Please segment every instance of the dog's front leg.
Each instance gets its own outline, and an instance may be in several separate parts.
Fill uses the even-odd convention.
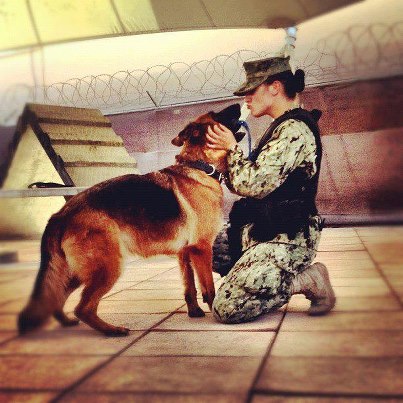
[[[199,306],[197,300],[197,291],[195,285],[194,275],[192,267],[190,263],[189,248],[185,247],[178,253],[179,262],[183,278],[184,285],[185,291],[185,299],[188,309],[188,315],[191,317],[201,317],[206,316],[204,312]]]
[[[211,310],[213,301],[215,296],[215,290],[212,272],[212,244],[206,241],[200,241],[195,245],[189,246],[189,256],[191,264],[197,273],[202,292],[203,301],[208,304]]]

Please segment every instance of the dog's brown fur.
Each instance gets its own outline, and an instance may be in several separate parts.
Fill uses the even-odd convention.
[[[186,162],[200,160],[210,163],[220,170],[225,168],[225,152],[209,149],[206,144],[206,131],[208,126],[220,121],[236,131],[235,123],[239,117],[239,105],[234,105],[216,114],[211,112],[200,117],[190,124],[171,142],[175,145],[183,146],[175,165],[146,175],[126,175],[100,183],[70,199],[62,209],[51,217],[43,234],[41,246],[41,265],[30,301],[20,314],[18,322],[20,334],[39,326],[52,315],[64,326],[77,325],[78,319],[69,319],[63,311],[66,299],[80,284],[84,286],[81,299],[75,310],[76,317],[95,329],[111,336],[128,335],[129,329],[108,324],[97,316],[97,310],[100,300],[113,286],[121,274],[121,263],[126,252],[147,257],[159,254],[177,254],[182,272],[189,317],[205,316],[197,301],[193,270],[197,273],[204,301],[211,307],[215,293],[212,272],[212,244],[220,228],[222,216],[222,190],[219,182],[202,171],[186,166]]]

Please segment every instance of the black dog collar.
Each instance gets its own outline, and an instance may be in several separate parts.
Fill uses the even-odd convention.
[[[210,176],[217,180],[221,183],[224,177],[223,173],[219,172],[214,166],[205,162],[201,160],[197,160],[199,161],[186,161],[186,163],[182,163],[183,165],[203,171],[209,176]]]

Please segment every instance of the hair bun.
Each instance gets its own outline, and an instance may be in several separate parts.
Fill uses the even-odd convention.
[[[295,72],[294,77],[294,88],[297,94],[303,91],[305,87],[305,73],[303,70],[299,69],[298,68]]]

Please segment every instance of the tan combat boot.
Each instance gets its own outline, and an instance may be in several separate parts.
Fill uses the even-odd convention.
[[[321,263],[315,263],[294,278],[291,284],[291,291],[292,295],[297,294],[303,294],[311,301],[311,305],[308,311],[309,315],[314,316],[326,314],[328,312],[335,306],[336,298],[330,282],[329,275],[326,266]]]

